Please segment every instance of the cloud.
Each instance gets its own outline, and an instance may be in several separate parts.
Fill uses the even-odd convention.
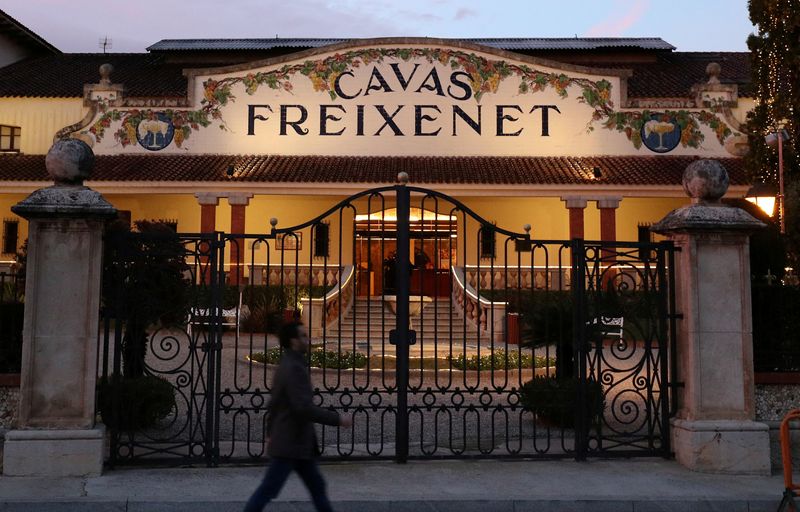
[[[460,20],[464,19],[468,17],[474,17],[479,16],[477,12],[471,9],[462,7],[458,9],[454,16],[454,20]]]
[[[631,27],[637,23],[643,16],[649,6],[649,0],[615,0],[615,9],[612,9],[610,16],[604,20],[592,26],[585,32],[585,36],[590,37],[621,37]]]
[[[405,18],[416,21],[420,21],[435,22],[442,21],[441,17],[435,14],[418,12],[407,10],[401,10],[396,13]]]

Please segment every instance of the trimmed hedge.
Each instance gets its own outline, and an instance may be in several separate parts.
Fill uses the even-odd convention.
[[[754,283],[752,289],[753,331],[753,346],[755,370],[759,372],[789,372],[800,371],[800,287],[758,284]]]
[[[98,407],[104,424],[115,430],[122,431],[136,431],[146,429],[154,426],[161,420],[165,418],[176,408],[175,395],[175,390],[172,384],[165,379],[150,375],[145,375],[140,377],[128,378],[121,378],[115,381],[113,376],[108,379],[102,377],[98,383]],[[113,410],[115,401],[118,405],[118,411]]]
[[[367,365],[367,357],[364,353],[347,351],[339,352],[331,350],[316,349],[312,349],[310,356],[312,367],[322,367],[334,369],[340,369],[365,368]],[[261,363],[268,364],[279,364],[282,352],[279,347],[275,347],[263,352],[253,353],[250,357],[251,360]]]
[[[578,398],[578,382],[576,378],[536,377],[523,385],[520,391],[520,401],[525,408],[535,413],[538,418],[559,427],[566,428],[571,428],[575,426],[575,414]],[[594,421],[605,410],[604,391],[602,385],[595,381],[588,381],[586,400],[590,421]]]
[[[0,303],[0,373],[19,373],[21,369],[22,347],[23,339],[24,307],[24,303],[20,302],[9,302],[5,303]]]
[[[529,353],[514,351],[497,350],[492,353],[479,356],[475,354],[468,356],[464,354],[460,354],[454,357],[447,356],[447,360],[452,361],[452,366],[460,370],[512,370],[520,368],[541,368],[551,366],[555,363],[555,358],[548,358],[544,356],[534,356]]]

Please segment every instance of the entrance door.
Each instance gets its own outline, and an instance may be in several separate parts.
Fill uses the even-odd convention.
[[[456,265],[457,230],[457,218],[449,213],[439,213],[412,207],[409,214],[411,273],[411,292],[428,296],[447,297],[451,290],[451,266]],[[357,294],[361,297],[367,296],[390,295],[395,294],[395,266],[397,255],[397,207],[356,216],[356,242]]]

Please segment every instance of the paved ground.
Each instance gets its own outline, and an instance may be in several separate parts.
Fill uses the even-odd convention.
[[[403,465],[391,463],[338,463],[323,466],[335,507],[339,512],[422,511],[494,512],[531,511],[610,511],[617,512],[662,511],[689,512],[716,511],[735,512],[776,511],[782,491],[781,476],[763,477],[709,475],[690,472],[671,461],[653,460],[575,461],[461,461],[415,462]],[[0,477],[0,511],[173,511],[222,512],[239,510],[262,476],[262,467],[225,467],[219,468],[129,469],[112,471],[95,478],[53,479]],[[305,489],[293,475],[280,498],[268,511],[312,511]]]

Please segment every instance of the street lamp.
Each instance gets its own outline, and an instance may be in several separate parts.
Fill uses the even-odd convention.
[[[775,211],[776,195],[776,191],[774,186],[768,183],[758,182],[753,185],[746,193],[745,199],[759,207],[768,217],[773,217]]]
[[[783,142],[789,140],[788,130],[780,129],[776,132],[769,133],[765,137],[766,145],[773,146],[777,145],[778,151],[779,167],[778,171],[779,175],[779,193],[777,197],[778,201],[778,213],[780,220],[780,232],[785,235],[785,204],[784,187],[783,164]]]

